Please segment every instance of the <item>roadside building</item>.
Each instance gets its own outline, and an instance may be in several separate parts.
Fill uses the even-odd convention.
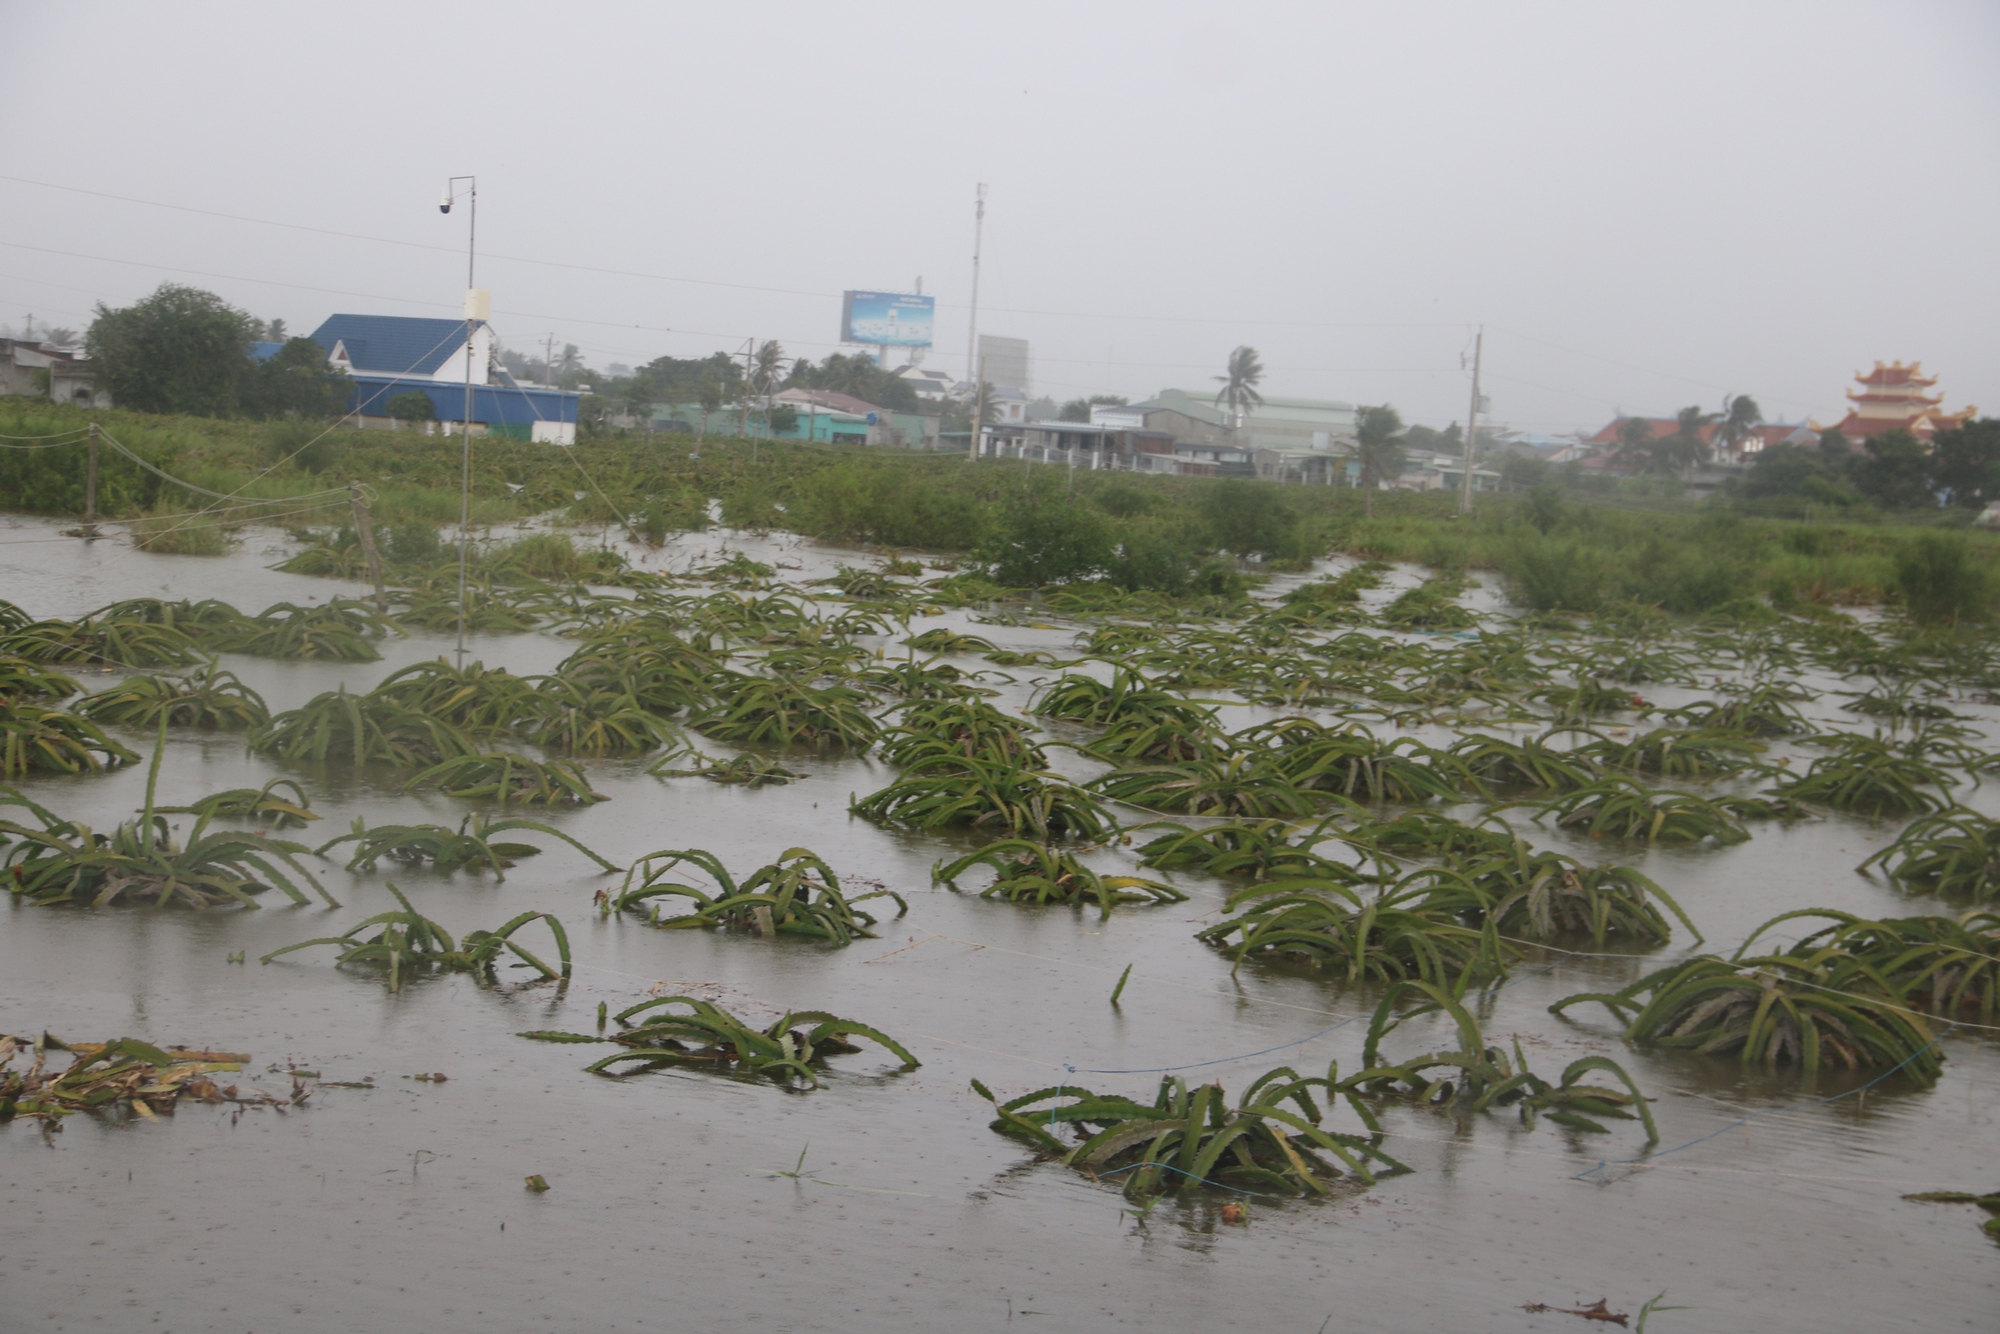
[[[34,340],[0,338],[0,394],[43,397],[62,404],[105,410],[114,406],[110,395],[98,387],[92,364],[79,358],[72,349]]]
[[[353,385],[348,407],[363,427],[399,427],[405,423],[389,414],[389,401],[402,394],[420,393],[430,400],[435,419],[448,432],[466,419],[466,379],[470,364],[472,391],[470,419],[472,433],[559,444],[574,443],[580,393],[545,387],[523,387],[495,363],[490,324],[472,320],[469,340],[467,321],[335,313],[310,335],[327,351],[329,365],[346,375]]]
[[[1182,446],[1227,447],[1242,449],[1230,441],[1218,411],[1199,417],[1183,407],[1169,407],[1155,399],[1137,404],[1125,405],[1093,405],[1090,416],[1093,423],[1124,429],[1137,429],[1168,433]]]

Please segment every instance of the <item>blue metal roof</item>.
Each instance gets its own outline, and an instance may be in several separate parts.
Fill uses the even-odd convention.
[[[282,342],[268,341],[255,341],[250,344],[249,355],[251,360],[259,363],[268,361],[278,353],[284,345]]]
[[[353,372],[431,375],[465,344],[466,324],[462,320],[346,314],[333,314],[311,335],[331,355],[338,343],[345,346]]]

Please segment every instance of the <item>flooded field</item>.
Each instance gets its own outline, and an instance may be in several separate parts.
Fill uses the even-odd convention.
[[[1815,907],[1874,918],[1958,910],[1855,870],[1903,821],[1818,810],[1748,824],[1753,837],[1679,847],[1591,837],[1515,804],[1499,813],[1536,846],[1649,875],[1705,939],[1676,922],[1664,947],[1526,944],[1505,976],[1465,993],[1487,1039],[1552,1080],[1572,1059],[1615,1057],[1653,1101],[1655,1146],[1635,1120],[1610,1120],[1607,1134],[1541,1120],[1530,1130],[1509,1107],[1468,1114],[1387,1099],[1380,1147],[1413,1170],[1304,1200],[1259,1191],[1172,1192],[1150,1209],[989,1129],[994,1112],[972,1081],[1005,1100],[1040,1088],[1079,1087],[1151,1101],[1162,1070],[1232,1094],[1274,1065],[1361,1070],[1378,989],[1295,963],[1244,961],[1196,939],[1247,881],[1141,867],[1135,849],[1153,833],[1084,859],[1103,874],[1154,876],[1188,896],[1182,903],[1031,907],[954,892],[931,879],[939,859],[958,858],[984,841],[965,831],[928,832],[850,814],[849,803],[896,780],[880,757],[772,751],[800,781],[765,788],[647,773],[653,758],[582,759],[608,801],[533,814],[621,866],[659,849],[707,848],[738,875],[809,847],[852,892],[880,885],[907,900],[904,915],[887,898],[862,904],[880,917],[875,937],[846,947],[746,932],[654,929],[640,913],[599,913],[622,882],[567,845],[527,834],[547,850],[505,872],[347,871],[344,857],[303,858],[341,907],[265,894],[258,911],[26,905],[0,907],[0,1033],[149,1041],[252,1055],[235,1079],[286,1096],[283,1070],[316,1071],[304,1106],[281,1111],[183,1101],[171,1116],[65,1117],[55,1134],[25,1119],[0,1127],[0,1327],[9,1330],[1513,1330],[1592,1328],[1566,1307],[1632,1314],[1664,1292],[1651,1331],[1990,1330],[2000,1323],[2000,1252],[1967,1207],[1904,1201],[1905,1193],[2000,1189],[2000,1053],[1970,1011],[1938,1043],[1946,1058],[1935,1082],[1880,1070],[1746,1069],[1736,1057],[1628,1046],[1604,1006],[1547,1007],[1578,992],[1611,992],[1678,958],[1731,953],[1755,927],[1786,910]],[[824,1010],[882,1031],[921,1061],[914,1070],[866,1040],[819,1072],[820,1089],[673,1067],[614,1080],[583,1071],[613,1048],[525,1041],[529,1030],[596,1033],[601,1004],[613,1013],[659,995],[711,1000],[761,1025],[790,1010]],[[292,550],[271,535],[217,559],[148,555],[17,519],[0,528],[0,594],[35,617],[71,617],[131,597],[222,599],[256,613],[269,603],[325,601],[361,587],[267,568]],[[335,967],[331,949],[257,960],[393,908],[392,879],[421,913],[459,935],[540,910],[567,927],[575,972],[565,987],[500,967],[500,986],[445,973],[390,990],[378,971]],[[369,824],[457,823],[481,804],[433,793],[403,794],[400,774],[286,766],[249,754],[240,734],[173,729],[160,772],[159,800],[181,805],[206,793],[298,777],[323,819],[286,837],[319,845],[361,818]],[[389,636],[366,664],[223,657],[276,713],[451,651],[447,633]],[[730,534],[631,555],[643,569],[685,571],[728,546],[795,586],[880,559],[792,540]],[[908,629],[982,635],[1000,650],[1076,659],[1080,638],[1104,623],[1011,604],[1002,617],[975,608],[919,616]],[[23,794],[100,830],[127,820],[144,804],[144,762],[94,776],[32,776]],[[1038,688],[1067,670],[1105,679],[1124,654],[1002,668],[969,651],[943,658],[1020,718]],[[577,646],[549,632],[477,636],[469,656],[520,675],[550,672]],[[1813,695],[1797,705],[1814,728],[1866,732],[1874,721],[1841,707],[1866,682],[1794,670]],[[1683,682],[1634,687],[1655,710],[1714,699],[1742,664],[1696,654]],[[1230,730],[1298,714],[1341,720],[1338,705],[1259,705],[1192,688]],[[1381,736],[1445,746],[1463,731],[1539,736],[1517,725],[1357,719]],[[1385,1041],[1399,1056],[1453,1048],[1443,1015],[1408,1021]],[[1948,701],[1992,749],[2000,708],[1958,692]],[[1798,772],[1824,752],[1780,736],[1760,756]],[[1960,776],[1959,801],[2000,814],[2000,784]],[[1083,781],[1111,765],[1052,747],[1051,764]],[[1461,599],[1490,630],[1507,628],[1494,590]],[[1378,610],[1422,574],[1406,568],[1363,595]],[[907,661],[905,627],[851,637]],[[1344,624],[1302,627],[1289,651],[1346,634]],[[1050,722],[1043,740],[1087,742],[1092,728]],[[1347,565],[1272,581],[1263,600]],[[1434,807],[1470,823],[1497,800]],[[1753,795],[1771,779],[1734,779],[1708,791]],[[1780,924],[1771,953],[1822,925]],[[1659,724],[1612,713],[1598,727],[1642,730]],[[1170,817],[1112,807],[1126,827]],[[119,679],[68,667],[88,691]],[[113,729],[149,757],[149,730]],[[1478,631],[1397,642],[1475,643]],[[687,732],[718,759],[737,749]]]

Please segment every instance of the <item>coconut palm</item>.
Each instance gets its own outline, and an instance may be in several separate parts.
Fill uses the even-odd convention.
[[[1361,408],[1357,420],[1354,456],[1361,468],[1360,484],[1364,492],[1366,517],[1373,518],[1372,498],[1374,489],[1386,478],[1400,475],[1403,465],[1403,449],[1406,442],[1400,416],[1390,405]]]
[[[1225,408],[1229,415],[1229,429],[1233,432],[1239,429],[1251,411],[1265,402],[1257,388],[1264,372],[1257,350],[1247,345],[1240,345],[1231,353],[1223,376],[1214,377],[1223,387],[1214,398],[1216,405]]]
[[[1712,445],[1702,437],[1702,428],[1716,421],[1716,414],[1704,413],[1697,405],[1682,408],[1677,415],[1675,432],[1657,443],[1656,449],[1662,457],[1663,470],[1691,474],[1694,467],[1712,455]]]
[[[1763,420],[1760,407],[1750,395],[1725,395],[1721,418],[1714,435],[1717,444],[1732,451],[1738,450],[1744,442],[1754,436],[1756,428]]]
[[[767,340],[756,348],[748,381],[748,389],[761,405],[764,418],[765,435],[770,435],[771,395],[775,393],[785,377],[784,352],[781,345],[775,340]]]

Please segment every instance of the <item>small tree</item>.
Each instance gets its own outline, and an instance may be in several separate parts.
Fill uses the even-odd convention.
[[[1865,442],[1865,455],[1853,464],[1851,480],[1867,500],[1884,509],[1910,509],[1935,507],[1936,501],[1929,474],[1929,461],[1923,444],[1910,431],[1898,429],[1868,437]]]
[[[1365,515],[1373,518],[1373,491],[1382,479],[1400,475],[1403,469],[1405,444],[1400,416],[1390,405],[1362,408],[1357,421],[1355,455],[1360,465],[1360,482],[1364,492]]]
[[[428,422],[436,420],[435,404],[428,394],[418,391],[409,391],[390,396],[384,406],[384,410],[390,417],[403,422]]]
[[[98,380],[120,406],[150,412],[224,417],[238,408],[239,387],[250,369],[251,317],[209,292],[169,283],[134,305],[115,311],[100,303],[86,339],[86,355],[94,363]]]
[[[1931,475],[1936,485],[1947,492],[1951,505],[1977,508],[2000,497],[2000,418],[1985,418],[1937,433],[1933,441],[1930,462]]]
[[[700,420],[697,425],[697,441],[704,439],[709,416],[720,409],[726,399],[725,387],[712,377],[704,375],[695,386],[696,401],[700,414]]]
[[[297,417],[315,419],[338,415],[345,410],[349,385],[345,377],[328,365],[325,350],[310,337],[290,338],[271,358],[250,364],[238,387],[239,409],[244,415],[260,418]]]

